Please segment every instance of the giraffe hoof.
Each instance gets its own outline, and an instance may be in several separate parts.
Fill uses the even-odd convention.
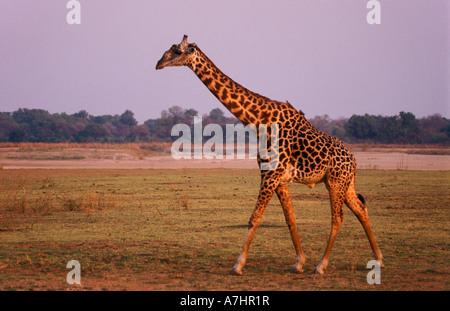
[[[300,267],[294,266],[290,272],[294,274],[299,274],[303,273],[303,269]]]
[[[239,271],[233,268],[229,273],[231,275],[240,276],[242,275],[242,271],[239,270]]]
[[[314,271],[314,274],[324,274],[324,269],[321,267],[319,267],[317,266]]]

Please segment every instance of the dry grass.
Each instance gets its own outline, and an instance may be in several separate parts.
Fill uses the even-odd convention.
[[[118,203],[114,197],[101,193],[96,193],[88,190],[78,194],[64,193],[59,193],[57,184],[52,180],[47,178],[40,180],[38,178],[30,177],[31,178],[14,180],[8,184],[1,184],[0,189],[1,194],[0,201],[0,231],[21,231],[33,228],[33,226],[42,216],[46,216],[61,212],[82,212],[88,215],[98,211],[103,211],[107,209],[116,207]],[[38,189],[33,189],[35,184],[42,184]]]
[[[88,149],[111,150],[122,150],[145,154],[153,152],[170,152],[171,143],[167,142],[136,143],[61,143],[18,143],[0,142],[0,149],[12,149],[22,151],[50,151],[70,149]]]
[[[133,143],[76,143],[72,142],[68,143],[20,143],[0,142],[0,149],[12,149],[24,151],[47,151],[69,149],[95,149],[118,150],[134,151],[139,153],[160,152],[170,153],[172,143],[168,142]],[[389,144],[359,143],[361,144],[347,144],[351,150],[358,151],[405,151],[408,153],[433,154],[450,154],[450,149],[448,145],[411,145]],[[223,147],[224,153],[226,150],[226,144]],[[249,150],[248,143],[245,148]]]
[[[198,170],[1,170],[0,178],[0,290],[58,290],[75,289],[65,282],[67,261],[74,259],[82,264],[82,290],[358,290],[450,290],[448,246],[449,234],[449,172],[429,172],[360,170],[356,187],[366,198],[374,232],[385,259],[381,286],[368,285],[366,263],[373,258],[363,230],[353,215],[345,208],[345,219],[334,246],[329,267],[323,277],[310,274],[323,254],[330,227],[330,210],[325,188],[321,186],[311,189],[297,185],[291,186],[299,233],[307,259],[303,275],[293,275],[288,272],[296,258],[278,199],[272,199],[255,236],[242,278],[229,276],[228,272],[239,254],[246,231],[246,226],[258,194],[259,174],[258,170]]]

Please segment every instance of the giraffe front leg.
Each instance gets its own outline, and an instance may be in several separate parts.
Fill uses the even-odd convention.
[[[339,187],[334,188],[327,185],[330,193],[330,198],[332,218],[332,226],[326,249],[323,257],[320,263],[315,268],[314,272],[319,274],[323,274],[325,269],[327,268],[332,248],[334,242],[340,227],[343,221],[343,200],[344,202],[343,193],[339,189]]]
[[[325,252],[325,253],[322,259],[319,264],[315,267],[314,273],[323,274],[328,265],[329,259],[334,241],[339,230],[340,226],[342,222],[341,219],[335,220],[333,219],[332,223],[332,227],[330,235]]]
[[[280,185],[276,190],[277,195],[281,203],[285,217],[286,223],[288,226],[291,236],[292,242],[293,242],[297,257],[297,261],[292,270],[291,269],[291,273],[303,273],[303,266],[305,262],[305,256],[303,252],[297,230],[296,221],[292,202],[288,186],[289,185],[283,186]]]
[[[236,275],[242,275],[242,269],[245,265],[249,248],[255,233],[259,225],[266,207],[269,201],[272,196],[274,191],[272,187],[262,187],[260,191],[258,199],[257,204],[253,212],[249,222],[249,226],[242,251],[235,264],[229,274]]]
[[[251,242],[255,233],[257,226],[253,226],[255,227],[250,227],[247,233],[245,240],[243,249],[235,264],[230,272],[231,275],[242,275],[242,269],[245,265],[248,252],[250,245]]]

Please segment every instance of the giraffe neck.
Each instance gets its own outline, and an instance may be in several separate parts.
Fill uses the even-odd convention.
[[[270,122],[270,112],[272,105],[267,104],[273,101],[256,93],[250,91],[234,81],[226,75],[197,47],[196,50],[196,56],[193,62],[188,65],[205,85],[222,104],[238,119],[245,125],[250,124],[260,125]]]

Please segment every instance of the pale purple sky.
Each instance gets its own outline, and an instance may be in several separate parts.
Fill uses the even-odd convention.
[[[224,73],[251,90],[276,100],[287,101],[311,117],[327,114],[332,117],[349,117],[353,114],[395,115],[402,111],[409,111],[420,117],[437,113],[450,117],[449,65],[450,10],[448,0],[381,0],[381,25],[369,25],[366,21],[368,0],[280,0],[274,1],[250,0],[169,0],[163,1],[141,0],[81,0],[81,25],[67,25],[67,0],[24,1],[0,0],[0,111],[14,111],[20,108],[41,108],[49,111],[73,113],[84,109],[93,115],[120,114],[129,108],[140,123],[150,118],[158,118],[162,110],[174,105],[198,110],[202,114],[223,107],[188,68],[169,68],[155,71],[156,62],[173,43],[179,43],[185,34],[202,49]]]

